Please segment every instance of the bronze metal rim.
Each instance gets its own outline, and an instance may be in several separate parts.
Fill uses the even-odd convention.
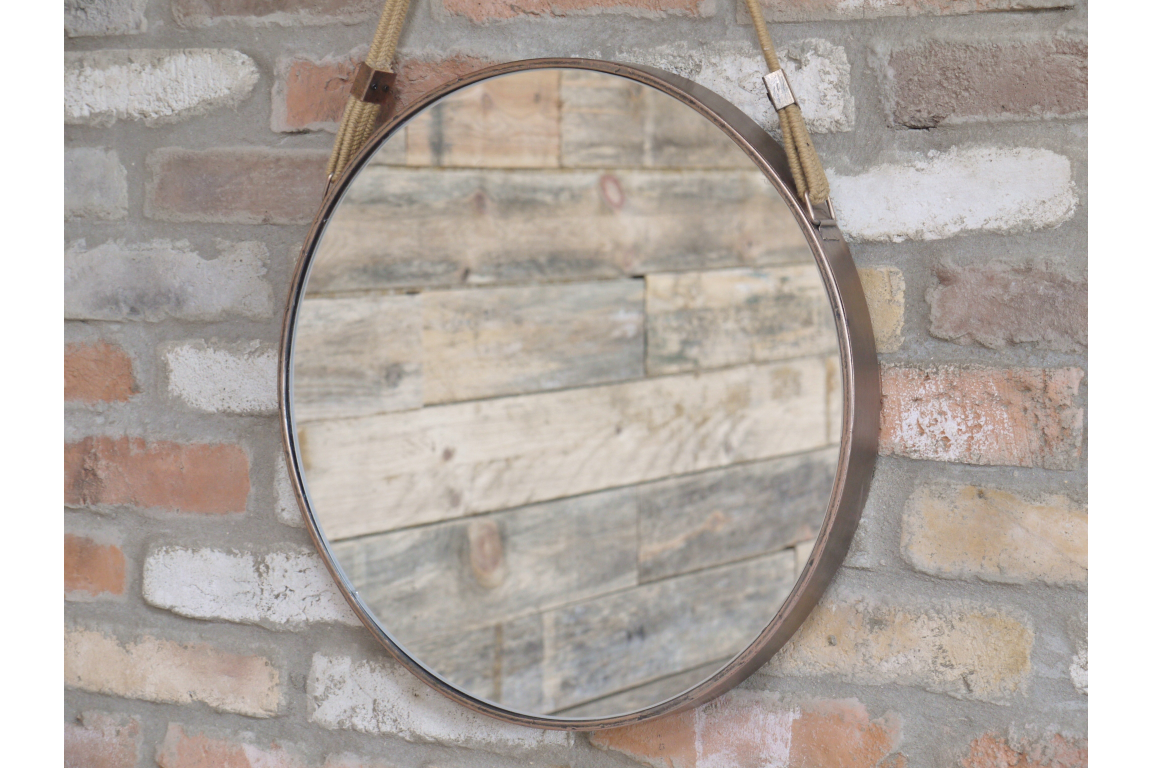
[[[847,553],[865,502],[874,468],[878,444],[880,395],[879,369],[871,322],[857,270],[846,245],[830,214],[815,221],[797,195],[783,150],[758,124],[722,97],[687,79],[654,68],[587,59],[547,58],[513,62],[481,69],[427,93],[380,128],[353,159],[344,174],[332,184],[311,227],[296,266],[282,325],[278,382],[281,428],[294,490],[313,542],[349,605],[370,632],[408,671],[443,695],[471,709],[511,723],[535,727],[568,730],[598,730],[634,724],[700,705],[725,693],[753,673],[788,641],[818,602]],[[303,473],[292,412],[292,360],[296,319],[317,245],[331,215],[351,183],[375,150],[408,120],[441,97],[483,80],[522,71],[553,68],[577,69],[620,76],[657,89],[699,112],[736,142],[764,174],[785,201],[803,231],[822,276],[833,311],[840,351],[843,399],[840,455],[827,513],[808,561],[779,611],[749,646],[706,680],[676,696],[640,710],[604,718],[572,719],[527,714],[504,708],[460,690],[415,659],[388,632],[366,606],[334,556],[312,508]]]

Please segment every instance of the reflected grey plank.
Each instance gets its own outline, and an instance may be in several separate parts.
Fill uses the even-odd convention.
[[[567,167],[725,168],[747,169],[750,160],[723,132],[688,106],[656,90],[625,79],[575,71],[565,71],[561,79],[561,163]]]
[[[813,264],[765,268],[650,275],[646,276],[647,366],[649,373],[666,373],[835,352],[837,344],[831,308],[817,267]]]
[[[353,417],[421,407],[422,399],[420,298],[416,296],[371,296],[340,298],[316,298],[309,296],[301,303],[295,345],[293,399],[296,419],[301,422],[318,419]]]
[[[571,284],[429,292],[423,295],[424,403],[440,403],[604,383],[644,376],[644,286],[638,279]]]
[[[637,584],[637,509],[632,491],[623,490],[569,499],[443,524],[332,543],[333,552],[362,598],[400,640],[489,625]],[[413,643],[413,651],[422,652],[420,643]]]
[[[300,431],[309,486],[317,513],[328,536],[334,540],[514,507],[822,447],[826,441],[826,371],[823,359],[807,359],[591,387],[429,407],[414,411],[302,424]]]
[[[701,667],[669,676],[598,700],[562,710],[548,713],[558,717],[571,718],[599,718],[636,711],[648,707],[677,695],[696,685],[709,677],[726,663],[726,659],[707,664]]]
[[[811,258],[799,228],[784,203],[758,170],[593,172],[589,171],[443,170],[407,169],[372,166],[363,169],[337,210],[319,246],[308,289],[322,293],[368,289],[438,287],[469,284],[564,281],[640,275],[652,272],[801,262]]]
[[[670,579],[549,612],[544,617],[544,703],[548,711],[561,710],[731,656],[746,647],[770,621],[794,584],[794,554],[789,551]]]
[[[814,538],[823,521],[831,493],[839,451],[838,447],[660,482],[636,489],[640,518],[639,572],[642,583],[775,551]]]

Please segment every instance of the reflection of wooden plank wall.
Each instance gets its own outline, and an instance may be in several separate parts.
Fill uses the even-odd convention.
[[[514,708],[589,716],[651,703],[689,686],[739,650],[769,620],[792,586],[804,548],[821,524],[836,464],[840,400],[835,338],[823,286],[788,210],[738,150],[699,116],[653,90],[604,76],[549,72],[498,78],[419,118],[382,151],[353,187],[324,239],[301,315],[295,383],[307,480],[327,535],[361,595],[412,653],[467,690]]]

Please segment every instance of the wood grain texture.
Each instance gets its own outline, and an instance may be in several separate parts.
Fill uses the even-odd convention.
[[[562,110],[560,123],[561,139],[561,164],[566,167],[655,168],[721,168],[748,169],[751,162],[739,147],[708,120],[689,107],[669,96],[646,86],[621,78],[607,78],[590,72],[563,71],[560,87]]]
[[[519,73],[514,77],[488,79],[461,90],[418,115],[406,125],[406,161],[408,165],[449,167],[534,168],[555,167],[559,165],[560,141],[559,70],[541,70]]]
[[[832,311],[818,269],[813,263],[751,270],[740,269],[672,274],[651,274],[646,277],[647,367],[650,374],[669,373],[827,353],[836,349],[837,342]]]
[[[386,620],[399,637],[460,631],[502,622],[637,584],[637,505],[628,489],[562,500],[440,524],[335,542],[332,549],[367,604]],[[500,553],[485,564],[484,549]]]
[[[317,513],[328,537],[339,539],[507,508],[822,447],[826,434],[826,370],[822,359],[804,359],[789,362],[432,407],[414,411],[301,425],[302,455]]]
[[[644,377],[644,285],[639,279],[587,283],[430,292],[423,294],[424,403],[440,403],[589,385]]]
[[[421,407],[422,400],[420,297],[416,296],[362,296],[343,298],[307,297],[301,304],[295,344],[293,375],[293,404],[296,419],[301,422],[321,419],[353,417]]]
[[[642,275],[654,272],[797,263],[811,260],[804,238],[781,198],[757,170],[632,171],[432,170],[374,166],[364,169],[337,210],[318,249],[318,263],[310,276],[309,290],[324,293],[378,289],[448,287],[469,284],[556,282]]]
[[[637,488],[640,527],[639,574],[643,583],[779,550],[815,537],[821,525],[829,503],[839,451],[837,447],[665,481]]]

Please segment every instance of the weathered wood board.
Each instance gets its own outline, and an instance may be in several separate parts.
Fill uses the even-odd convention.
[[[419,296],[363,296],[332,298],[306,296],[301,306],[296,336],[293,375],[293,404],[297,421],[353,417],[421,407],[423,402],[421,360],[421,301]]]
[[[757,170],[635,171],[427,170],[373,166],[364,170],[333,217],[320,246],[309,289],[321,293],[378,289],[446,287],[498,283],[550,282],[632,276],[657,272],[811,262],[807,246],[786,205]]]
[[[636,585],[637,581],[637,505],[632,491],[626,489],[562,500],[440,524],[334,542],[332,549],[366,603],[389,623],[399,636],[450,633],[503,622],[557,606]]]
[[[644,286],[641,280],[627,279],[613,281],[428,292],[423,295],[423,352],[424,402],[431,404],[558,389],[639,378],[644,376]]]
[[[414,118],[406,126],[407,165],[451,167],[532,168],[555,167],[559,165],[560,143],[559,70],[540,70],[520,73],[513,77],[495,78],[475,84],[457,92]]]
[[[302,424],[302,458],[317,513],[329,537],[338,539],[433,522],[808,450],[826,444],[825,361],[815,358],[560,391],[428,407],[416,411]]]
[[[712,471],[638,487],[636,491],[639,510],[639,572],[642,583],[783,549],[815,537],[821,525],[829,502],[839,453],[838,448],[828,448],[808,453]]]
[[[749,168],[752,162],[737,145],[705,118],[670,96],[630,80],[571,70],[563,72],[560,83],[561,105],[561,164],[566,167],[631,168]]]
[[[753,269],[739,269],[671,274],[651,274],[646,277],[647,369],[652,375],[821,354],[836,350],[837,343],[831,308],[816,263]]]
[[[544,613],[544,703],[549,711],[564,709],[738,653],[754,639],[774,615],[794,584],[794,554],[785,552],[662,581]]]

